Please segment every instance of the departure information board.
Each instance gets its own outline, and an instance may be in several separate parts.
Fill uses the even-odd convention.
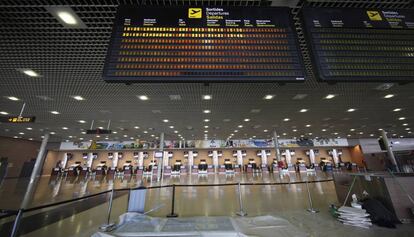
[[[305,77],[304,68],[292,19],[288,8],[195,7],[177,7],[165,8],[126,6],[120,6],[114,23],[112,36],[106,60],[104,71],[104,80],[111,82],[207,82],[212,81],[217,82],[286,81],[303,81]]]
[[[309,8],[304,10],[304,21],[307,38],[312,50],[313,60],[320,78],[326,81],[409,81],[414,80],[414,10],[408,10],[347,9],[317,8]]]

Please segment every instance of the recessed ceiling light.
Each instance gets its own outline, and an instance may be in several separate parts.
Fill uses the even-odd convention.
[[[147,131],[143,131],[144,134],[147,134],[149,132]]]
[[[332,134],[337,135],[339,134],[336,132]]]
[[[125,137],[127,137],[127,135],[122,135]]]
[[[388,94],[383,97],[387,99],[390,98],[391,98],[395,96],[394,94]]]
[[[267,132],[269,131],[266,129],[262,131]]]
[[[62,127],[63,130],[68,130],[68,127]]]
[[[243,125],[238,125],[239,128],[243,128]]]
[[[22,72],[28,76],[33,77],[39,77],[39,74],[33,70],[29,69],[25,69],[20,71]]]
[[[169,126],[169,128],[173,129],[175,127],[173,126]]]
[[[206,125],[205,124],[204,128],[208,128],[210,126]]]
[[[347,137],[351,137],[350,133],[349,135],[348,133]]]
[[[203,95],[202,98],[204,100],[211,100],[212,99],[212,95]]]
[[[85,100],[86,99],[81,96],[77,95],[78,96],[73,96],[72,98],[79,101]]]
[[[288,134],[286,133],[281,134],[285,136]]]
[[[245,122],[249,122],[251,120],[249,118],[245,118],[244,120]]]
[[[170,121],[168,119],[164,119],[163,121],[164,123],[168,123]]]
[[[84,124],[82,123],[86,123],[86,121],[84,120],[78,120],[78,122]]]
[[[297,129],[294,129],[291,131],[296,132],[297,132]]]
[[[312,133],[308,133],[308,135],[312,135]]]
[[[403,126],[408,126],[408,123],[404,123],[404,124],[401,125]]]
[[[100,135],[96,135],[97,138],[100,138]]]
[[[57,111],[56,111],[51,111],[49,112],[56,115],[61,113]]]
[[[263,99],[268,100],[270,100],[274,98],[275,96],[276,95],[272,95],[268,94],[270,95],[265,95],[263,98]]]
[[[328,99],[332,99],[336,97],[336,95],[334,94],[329,94],[323,98]]]
[[[4,115],[8,115],[9,113],[4,111],[0,111],[0,114]]]
[[[136,96],[141,100],[144,101],[149,100],[149,97],[145,95],[138,95],[140,96]]]
[[[202,120],[205,122],[209,122],[211,120],[207,119]]]
[[[351,128],[350,131],[355,131],[355,129],[353,128]]]
[[[108,140],[110,138],[106,137],[105,136],[105,140]]]
[[[177,129],[176,131],[175,129],[174,133],[178,133]]]
[[[239,130],[234,130],[235,133],[239,132],[237,131]]]
[[[380,128],[377,130],[380,131],[384,129]]]
[[[64,11],[59,11],[58,13],[57,11],[57,16],[64,22],[69,25],[75,25],[77,24],[77,20],[76,19],[70,12]]]
[[[32,128],[30,127],[25,128],[28,130],[32,130]]]
[[[33,138],[29,138],[28,140],[33,140]]]
[[[57,134],[55,132],[51,131],[50,134],[52,135]]]
[[[311,127],[311,125],[309,124],[307,124],[306,127]]]
[[[233,132],[232,134],[229,135],[234,136]]]
[[[407,118],[403,117],[399,117],[401,118],[398,118],[398,120],[405,120]]]
[[[139,129],[141,127],[137,126],[134,126],[135,129]]]
[[[18,138],[18,136],[13,136],[13,138]]]
[[[402,110],[401,108],[397,108],[393,109],[393,112],[398,112]]]
[[[105,129],[102,127],[97,127],[100,129]]]
[[[204,133],[208,133],[208,130],[205,130]]]
[[[360,135],[361,133],[361,135],[365,133],[361,132],[359,132]]]
[[[117,134],[117,131],[114,131],[111,133],[116,134]]]
[[[412,129],[409,128],[405,128],[406,131],[407,129],[407,131]]]
[[[289,121],[291,120],[288,118],[285,118],[282,120],[286,122]]]
[[[86,134],[86,132],[84,131],[82,132],[80,133],[82,134]]]
[[[326,129],[322,129],[321,131],[326,132],[327,130]]]
[[[19,101],[20,99],[16,97],[12,96],[9,96],[7,97],[6,98],[13,101]]]
[[[354,108],[350,108],[346,111],[349,112],[353,112],[357,110]]]
[[[23,132],[19,132],[20,135],[24,135],[24,133]]]
[[[211,110],[203,110],[203,113],[211,113]]]
[[[298,112],[302,112],[303,113],[308,111],[308,109],[302,109]]]

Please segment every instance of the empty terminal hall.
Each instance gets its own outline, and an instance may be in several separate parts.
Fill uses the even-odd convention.
[[[117,0],[1,0],[0,9],[0,237],[148,237],[152,236],[275,237],[414,237],[414,46],[414,0]]]

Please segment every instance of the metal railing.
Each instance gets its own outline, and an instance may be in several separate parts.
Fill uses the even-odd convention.
[[[76,198],[43,205],[25,209],[13,210],[3,210],[4,215],[0,216],[0,219],[12,216],[16,216],[10,236],[13,237],[18,236],[18,233],[22,215],[25,213],[33,212],[39,210],[58,206],[88,199],[110,193],[109,198],[109,202],[105,226],[111,226],[110,220],[111,218],[113,201],[117,193],[126,191],[130,192],[135,190],[146,189],[146,190],[170,188],[172,189],[171,202],[171,212],[165,217],[172,218],[180,216],[175,210],[176,192],[176,187],[211,187],[234,186],[238,195],[239,210],[234,214],[241,216],[246,216],[248,212],[244,209],[241,186],[287,185],[300,184],[305,184],[307,192],[309,207],[307,211],[314,213],[318,212],[313,206],[312,196],[309,190],[309,183],[315,183],[330,182],[334,180],[330,177],[329,179],[319,180],[312,180],[281,182],[265,182],[261,183],[251,182],[240,182],[216,184],[172,184],[152,186],[145,187],[141,186],[133,188],[124,188],[112,189],[88,195]]]

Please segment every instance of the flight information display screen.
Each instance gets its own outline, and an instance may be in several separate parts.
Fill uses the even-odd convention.
[[[408,10],[347,9],[320,8],[308,8],[303,11],[306,36],[312,51],[313,61],[320,79],[326,81],[409,81],[414,80],[414,10]]]
[[[112,36],[104,68],[104,80],[111,82],[205,82],[212,81],[216,82],[289,81],[303,81],[305,77],[305,72],[297,38],[289,8],[197,7],[176,7],[166,8],[127,6],[120,6],[114,23]]]

